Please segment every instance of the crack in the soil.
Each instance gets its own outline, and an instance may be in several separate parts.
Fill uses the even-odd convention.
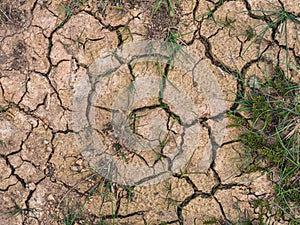
[[[200,33],[200,28],[198,31],[198,38],[203,45],[204,45],[205,49],[205,55],[211,62],[211,63],[219,68],[223,71],[227,73],[236,75],[236,72],[233,70],[232,70],[226,65],[220,61],[216,59],[216,58],[213,54],[211,48],[212,50],[211,44],[207,38]]]
[[[0,155],[0,157],[4,159],[6,163],[7,167],[8,165],[11,171],[10,175],[9,177],[13,176],[17,178],[17,179],[25,189],[26,187],[26,183],[24,179],[17,174],[15,172],[16,168],[11,164],[8,158],[8,155]],[[15,152],[14,154],[18,153],[19,152]]]
[[[135,216],[138,215],[139,215],[143,216],[146,211],[138,211],[124,215],[120,214],[119,213],[118,218],[122,219]],[[105,220],[109,219],[113,219],[117,216],[114,214],[110,214],[112,215],[105,215],[101,216],[101,219]]]
[[[180,224],[184,224],[184,219],[182,213],[184,209],[184,207],[188,205],[191,201],[199,197],[204,198],[211,198],[215,199],[218,204],[220,208],[220,210],[224,218],[227,220],[226,215],[223,209],[222,205],[214,195],[219,190],[226,190],[230,189],[234,187],[245,187],[245,185],[243,184],[236,183],[222,184],[221,178],[219,176],[217,172],[214,168],[215,164],[215,161],[213,161],[210,167],[210,170],[212,170],[214,174],[214,178],[216,179],[218,183],[212,187],[211,191],[208,193],[209,192],[204,192],[198,189],[198,188],[189,177],[188,175],[174,174],[173,176],[178,178],[179,179],[185,179],[188,184],[190,185],[193,190],[194,193],[189,196],[182,201],[180,205],[177,206],[177,214]]]

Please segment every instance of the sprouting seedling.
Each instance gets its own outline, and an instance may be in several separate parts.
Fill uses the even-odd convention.
[[[170,55],[177,52],[177,51],[181,49],[181,44],[185,45],[184,41],[180,38],[184,36],[184,34],[180,34],[179,32],[174,32],[170,29],[169,28],[167,35],[165,39],[165,42],[169,44],[168,47],[170,48],[166,50],[169,50],[169,55]]]
[[[224,21],[222,21],[218,22],[215,17],[214,13],[214,9],[213,11],[209,6],[207,6],[208,10],[205,14],[201,16],[203,17],[207,16],[207,18],[212,20],[214,24],[218,25],[216,26],[228,27],[232,29],[236,29],[235,28],[233,25],[236,21],[236,19],[229,18],[227,15]],[[215,7],[219,6],[219,5],[223,4],[222,0],[219,4],[214,4]]]
[[[57,29],[58,29],[62,28],[65,23],[74,15],[76,9],[77,9],[81,6],[85,4],[88,0],[75,0],[70,3],[66,5],[62,4],[64,3],[59,4],[63,7],[62,8],[60,11],[61,12],[65,15],[65,17],[62,22],[57,25]]]
[[[208,6],[207,5],[208,11],[209,12],[206,12],[203,16],[202,14],[202,18],[204,16],[208,16],[208,18],[211,18],[214,23],[217,24],[217,22],[214,16],[214,10],[215,12],[216,7],[218,7],[224,4],[224,0],[221,0],[216,3],[212,5],[215,7],[215,9],[212,9]]]
[[[152,150],[156,153],[156,156],[157,154],[155,161],[154,159],[154,164],[155,164],[163,158],[165,158],[166,157],[163,152],[163,150],[167,145],[170,140],[170,136],[171,130],[169,129],[167,133],[164,135],[163,136],[162,132],[160,132],[158,140],[159,144],[158,147],[159,145],[159,151]]]
[[[122,57],[118,55],[116,51],[113,51],[110,55],[116,59],[119,63],[120,64],[122,65],[125,64],[124,59],[122,59]]]
[[[127,91],[131,94],[136,94],[135,80],[133,80],[135,79],[131,80],[127,88]]]
[[[156,14],[157,11],[163,2],[162,0],[158,0],[158,2],[157,0],[154,9],[153,7],[152,15]]]
[[[175,5],[176,1],[174,0],[165,0],[167,1],[161,0],[156,0],[155,6],[154,7],[152,11],[152,15],[155,15],[160,7],[165,6],[165,7],[169,12],[171,17],[174,17],[175,15]]]
[[[126,186],[121,186],[124,191],[126,191],[127,200],[126,209],[127,211],[128,209],[128,207],[130,202],[134,202],[135,200],[135,196],[136,196],[135,192],[134,187],[128,186],[130,187]],[[137,193],[139,193],[138,191]]]
[[[81,38],[81,37],[85,30],[85,27],[84,27],[80,34],[77,38],[78,49],[81,44],[83,46],[84,48],[84,46],[86,42],[86,41],[83,42]]]
[[[176,211],[176,208],[179,207],[179,206],[182,201],[178,200],[168,197],[167,200],[167,209],[169,210],[171,205],[172,206],[174,207],[174,211]]]
[[[64,8],[61,10],[65,15],[65,19],[69,19],[74,13],[74,10],[85,4],[88,0],[77,0],[73,1],[67,5],[62,4],[60,5]]]
[[[210,18],[216,25],[217,23],[217,22],[214,15],[214,11],[208,6],[207,5],[208,11],[203,15],[201,16],[203,17],[207,16],[209,20]]]
[[[122,34],[126,32],[128,33],[131,40],[133,40],[133,35],[128,25],[125,25],[119,29],[121,33]]]
[[[7,113],[11,116],[14,117],[13,112],[12,114],[9,110],[11,107],[12,106],[10,102],[9,104],[4,106],[0,106],[0,115],[3,113]]]
[[[231,29],[235,29],[236,28],[232,25],[236,22],[236,19],[232,19],[226,16],[225,20],[218,23],[220,24],[220,25],[231,28]]]
[[[2,146],[5,150],[7,147],[4,141],[2,140],[0,140],[0,146]],[[1,155],[0,154],[0,156],[1,156]]]
[[[88,201],[89,197],[89,194],[88,197],[86,197],[83,203],[79,208],[78,210],[75,209],[75,205],[71,205],[73,206],[70,208],[67,206],[66,205],[67,209],[66,212],[64,216],[63,221],[64,225],[73,225],[75,222],[79,217],[82,213],[83,210],[85,206]]]
[[[162,46],[166,52],[168,57],[168,63],[172,67],[170,67],[172,70],[173,66],[174,60],[180,60],[180,56],[184,58],[186,60],[191,60],[191,56],[186,52],[183,46],[186,46],[186,44],[182,38],[187,35],[194,32],[191,32],[193,31],[184,34],[180,33],[176,27],[171,27],[166,30],[167,34],[162,45]]]
[[[6,112],[7,112],[10,107],[10,104],[9,104],[5,106],[0,106],[0,114]]]
[[[65,18],[65,20],[68,19],[73,15],[73,11],[70,5],[65,5],[61,3],[62,9],[60,10],[63,14],[64,12]]]
[[[147,126],[149,124],[146,124],[136,125],[136,120],[142,118],[146,116],[147,115],[136,115],[138,114],[135,111],[131,112],[128,116],[128,120],[129,120],[133,121],[128,125],[129,130],[134,132],[135,134],[136,130],[137,132],[139,128]]]
[[[118,4],[110,6],[112,9],[123,10],[123,6],[117,3]]]
[[[247,29],[245,34],[246,38],[246,42],[247,41],[253,40],[252,39],[255,35],[255,30],[251,27]]]
[[[33,213],[38,210],[34,208],[22,208],[12,197],[11,200],[13,203],[14,204],[13,209],[10,210],[5,213],[7,214],[11,214],[12,216],[16,216],[21,215],[23,217],[29,214],[30,212]]]
[[[168,197],[172,192],[172,183],[167,181],[166,183],[165,181],[165,186],[167,190],[167,196],[165,197]]]
[[[182,124],[181,121],[180,117],[176,115],[173,113],[171,113],[171,118],[177,122],[178,124]],[[171,129],[172,128],[175,122],[173,121],[171,125]]]

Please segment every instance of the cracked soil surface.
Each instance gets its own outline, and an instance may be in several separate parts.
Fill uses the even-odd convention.
[[[140,62],[125,62],[125,66],[96,82],[91,79],[92,70],[89,66],[105,53],[134,41],[153,40],[162,40],[171,34],[184,34],[175,39],[205,64],[218,83],[226,101],[226,111],[238,107],[233,103],[242,85],[228,71],[236,75],[238,70],[247,81],[252,76],[264,76],[265,70],[271,70],[277,61],[286,61],[286,49],[284,37],[270,29],[259,43],[255,42],[243,53],[253,39],[249,33],[253,27],[258,34],[268,23],[268,19],[254,12],[247,14],[246,10],[272,9],[272,5],[263,0],[226,0],[217,2],[212,0],[172,1],[176,6],[172,13],[163,4],[154,14],[155,1],[129,0],[116,1],[42,0],[1,0],[0,5],[0,198],[0,224],[14,225],[27,224],[43,224],[47,225],[64,224],[200,224],[215,218],[220,224],[250,219],[253,224],[258,224],[257,219],[261,213],[254,205],[255,200],[273,195],[272,182],[268,177],[257,172],[243,173],[240,169],[243,164],[243,150],[240,143],[236,141],[240,132],[234,128],[226,128],[222,142],[214,139],[212,127],[217,120],[210,112],[208,104],[203,97],[200,85],[178,68],[171,69],[169,64],[158,64],[164,72],[163,87],[159,87],[157,65]],[[120,91],[136,79],[142,79],[151,76],[156,77],[151,85],[161,91],[155,98],[137,102],[133,107],[130,123],[134,125],[133,132],[140,140],[146,137],[156,145],[162,145],[160,154],[161,158],[167,158],[178,144],[187,145],[195,138],[200,145],[182,170],[173,171],[168,178],[151,185],[124,185],[111,182],[90,168],[98,164],[95,152],[89,162],[78,146],[78,137],[82,128],[75,125],[74,118],[76,90],[79,82],[86,81],[88,94],[94,91],[98,96],[90,106],[94,113],[94,127],[99,138],[104,144],[107,152],[125,163],[155,168],[159,159],[156,151],[139,153],[132,151],[133,145],[118,140],[112,121],[114,113],[114,103]],[[183,144],[182,137],[188,133],[184,115],[180,110],[184,105],[177,109],[170,106],[159,97],[162,92],[167,93],[173,84],[180,87],[197,107],[197,136],[192,136]],[[300,43],[296,36],[295,28],[291,24],[288,33],[289,49],[289,62],[300,67]],[[277,5],[282,4],[288,11],[300,19],[300,6],[297,0],[270,0]],[[263,217],[272,224],[289,224],[288,218],[274,219],[274,215],[263,213]],[[161,129],[161,134],[172,138],[164,144],[153,134],[152,129]],[[297,82],[300,76],[299,69],[291,67],[287,74]],[[265,69],[263,60],[257,54],[258,49],[272,59]],[[82,109],[87,109],[89,96],[84,96],[85,100],[78,100]],[[136,85],[139,92],[152,91],[141,83]],[[74,221],[65,222],[68,215],[73,216],[80,211]],[[13,214],[19,206],[20,213]],[[212,152],[206,157],[207,149]],[[209,16],[210,9],[214,17]],[[85,126],[85,120],[80,125]]]

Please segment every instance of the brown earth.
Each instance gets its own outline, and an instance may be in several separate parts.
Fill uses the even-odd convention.
[[[125,0],[120,1],[40,0],[2,0],[0,4],[0,93],[0,224],[14,225],[25,224],[188,224],[201,224],[214,219],[222,225],[248,219],[258,225],[259,210],[254,208],[254,200],[274,195],[269,175],[256,172],[245,174],[240,171],[246,162],[241,144],[237,140],[239,131],[233,128],[223,130],[211,105],[220,103],[202,89],[209,82],[187,75],[193,73],[184,71],[190,64],[180,63],[172,69],[164,62],[126,62],[116,71],[109,71],[110,65],[120,63],[117,57],[111,59],[107,65],[102,64],[114,49],[139,41],[164,39],[176,36],[174,40],[183,46],[190,53],[202,60],[194,64],[196,72],[213,77],[220,87],[224,98],[226,111],[234,107],[233,101],[240,87],[233,75],[238,69],[248,81],[255,75],[264,79],[265,61],[258,57],[258,49],[268,57],[267,70],[271,71],[277,61],[286,61],[284,35],[273,35],[269,30],[258,44],[258,40],[243,54],[253,39],[249,33],[253,28],[256,35],[269,23],[266,19],[253,13],[245,13],[247,9],[275,9],[265,0],[209,1],[171,1],[177,5],[172,12],[162,4],[154,14],[155,1]],[[95,149],[89,151],[85,138],[90,118],[93,129],[91,135],[106,151],[107,157],[118,159],[122,164],[158,170],[164,166],[160,162],[173,155],[184,135],[190,135],[181,146],[194,152],[190,155],[183,155],[175,169],[160,178],[143,183],[139,179],[144,173],[135,169],[123,171],[133,178],[118,183],[102,177],[97,167],[104,163]],[[289,63],[300,66],[300,43],[296,36],[295,26],[288,24]],[[300,18],[299,1],[271,1],[276,5],[282,3],[286,10]],[[134,83],[140,100],[128,107],[127,102],[133,95],[124,88]],[[263,218],[273,224],[290,224],[288,219],[275,220],[272,215],[263,213]],[[299,70],[292,66],[287,74],[296,81],[300,78]],[[116,111],[117,106],[124,111],[133,110],[128,124],[123,124],[127,117]],[[132,125],[130,133],[122,133],[118,126]],[[167,67],[168,72],[161,88],[161,70],[165,72]],[[160,90],[167,98],[165,106],[160,100]],[[137,151],[141,143],[152,151]],[[173,90],[173,86],[180,87],[182,95]],[[92,114],[91,118],[85,114],[87,107]],[[214,17],[209,16],[209,8],[214,12]],[[156,96],[147,99],[149,93]],[[166,136],[168,141],[158,139]],[[194,125],[185,125],[196,120]],[[189,99],[181,98],[185,94]],[[69,215],[69,223],[65,222]]]

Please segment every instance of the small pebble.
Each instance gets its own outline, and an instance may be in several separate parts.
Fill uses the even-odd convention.
[[[79,167],[77,166],[72,166],[71,165],[70,170],[74,172],[79,172]]]
[[[28,189],[32,191],[36,189],[36,185],[33,183],[29,183],[27,186]]]
[[[55,201],[55,199],[53,195],[51,194],[47,197],[47,201]]]

